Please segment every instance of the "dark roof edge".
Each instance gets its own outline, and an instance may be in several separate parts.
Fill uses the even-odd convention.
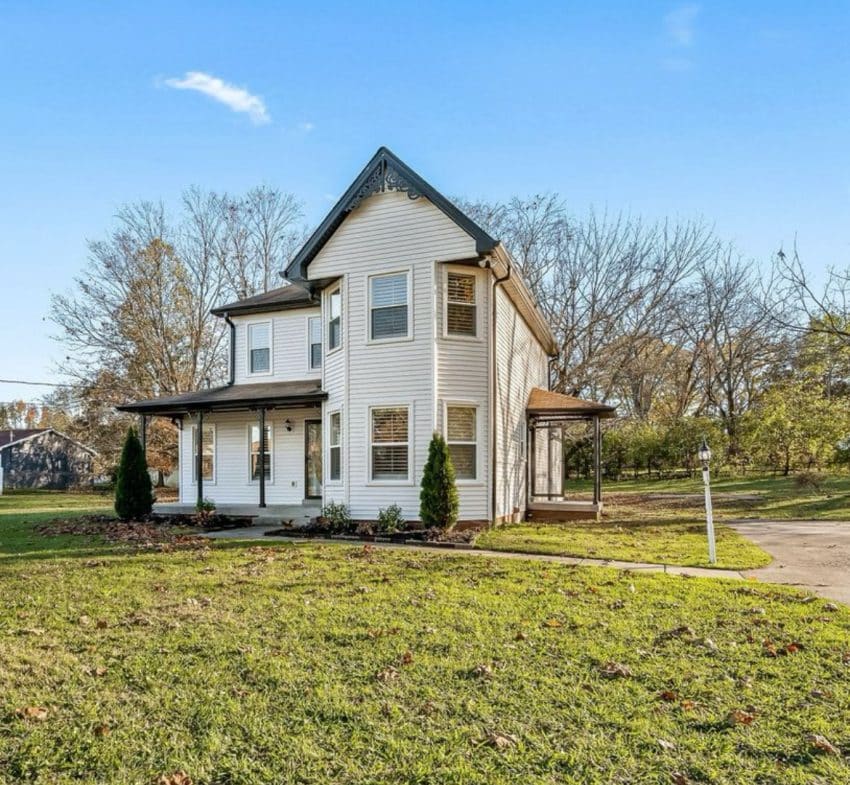
[[[307,267],[342,222],[349,211],[358,205],[363,197],[359,193],[374,175],[380,166],[382,179],[387,169],[393,169],[402,180],[400,189],[426,198],[430,201],[457,225],[475,240],[477,252],[482,255],[490,252],[497,245],[497,241],[387,148],[382,145],[313,233],[283,272],[285,279],[307,281]]]
[[[224,306],[211,309],[210,313],[216,317],[245,315],[256,313],[264,313],[272,311],[296,310],[301,309],[316,308],[320,306],[320,301],[317,299],[308,302],[300,301],[292,303],[274,303],[256,304],[240,306],[237,302],[229,307]]]

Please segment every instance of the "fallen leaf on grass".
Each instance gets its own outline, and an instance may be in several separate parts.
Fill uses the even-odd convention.
[[[609,661],[600,666],[599,670],[601,674],[607,678],[630,678],[633,674],[629,667],[623,664],[612,661]]]
[[[838,606],[835,603],[829,602],[824,604],[823,609],[824,611],[835,612],[839,610]]]
[[[483,679],[491,679],[493,674],[493,668],[488,664],[484,663],[480,663],[473,668],[470,673],[473,677]]]
[[[104,737],[109,735],[111,729],[106,723],[96,726],[94,730],[94,734],[98,737]]]
[[[673,751],[677,749],[677,745],[673,742],[660,738],[656,740],[659,746],[663,749],[667,751]]]
[[[810,734],[805,738],[811,747],[817,751],[825,753],[830,755],[841,756],[841,751],[827,739],[823,736],[819,734]]]
[[[554,618],[550,618],[543,623],[543,627],[554,628],[559,628],[563,626],[559,620]]]
[[[733,727],[737,725],[751,725],[755,718],[753,713],[739,709],[734,709],[727,714],[726,724]]]
[[[193,785],[193,781],[189,775],[181,770],[172,773],[162,775],[155,781],[157,785]]]
[[[660,633],[656,639],[657,642],[676,638],[691,638],[695,637],[695,632],[689,625],[682,625],[673,629]]]
[[[393,666],[389,666],[377,672],[376,676],[377,680],[385,683],[397,679],[399,675],[399,671]]]
[[[670,778],[673,785],[690,785],[691,780],[682,772],[676,771],[671,773]]]
[[[35,721],[45,721],[48,716],[48,709],[40,706],[28,706],[17,709],[15,713],[19,718]]]
[[[658,694],[659,699],[666,702],[673,702],[678,700],[679,695],[676,691],[672,690],[663,690]]]
[[[409,651],[405,651],[401,658],[401,664],[406,666],[412,664],[414,660],[413,653]]]
[[[498,750],[504,750],[514,746],[518,743],[518,738],[511,734],[505,734],[494,732],[489,732],[485,740],[485,743]]]
[[[516,633],[514,640],[517,641],[522,641],[527,640],[527,635],[522,631],[520,631]]]

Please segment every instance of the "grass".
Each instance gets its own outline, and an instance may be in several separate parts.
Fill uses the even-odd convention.
[[[647,561],[690,566],[711,566],[708,561],[701,478],[660,481],[626,481],[605,484],[603,496],[605,502],[604,515],[600,522],[572,522],[510,525],[480,535],[475,542],[479,547],[496,550],[636,561]],[[817,491],[798,488],[792,478],[722,478],[712,481],[716,525],[718,568],[753,569],[769,564],[771,556],[721,522],[733,519],[775,519],[850,520],[850,476],[829,477]],[[584,483],[575,483],[577,492],[585,491]]]
[[[478,557],[291,543],[262,547],[223,543],[199,550],[137,551],[81,538],[42,538],[31,534],[31,520],[49,514],[42,502],[28,504],[27,513],[0,508],[3,549],[0,585],[0,781],[43,783],[152,783],[162,775],[184,770],[196,785],[299,783],[736,783],[850,782],[850,612],[778,587]],[[826,737],[843,755],[822,753],[807,739],[810,733]],[[608,662],[626,667],[631,676],[607,677],[600,671]],[[28,707],[47,710],[42,719],[17,716]],[[692,629],[665,637],[682,624]],[[70,512],[58,498],[48,503]]]

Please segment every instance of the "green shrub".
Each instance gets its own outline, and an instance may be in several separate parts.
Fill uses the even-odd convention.
[[[349,527],[352,521],[350,515],[347,505],[343,503],[329,502],[322,507],[322,516],[330,527],[331,531],[336,532],[343,532]]]
[[[216,506],[215,502],[209,499],[204,499],[196,503],[196,519],[200,526],[204,526],[209,525],[215,517],[216,510]]]
[[[442,529],[449,529],[457,522],[459,503],[455,479],[455,472],[448,447],[443,437],[435,432],[429,445],[428,456],[421,483],[420,500],[420,518],[425,527],[438,527]]]
[[[402,530],[405,524],[405,520],[402,515],[402,511],[398,504],[393,504],[385,509],[380,509],[378,513],[376,530],[389,533]]]
[[[151,512],[153,501],[152,487],[143,449],[134,429],[130,427],[123,447],[116,480],[115,497],[115,511],[122,520],[138,520],[146,518]]]

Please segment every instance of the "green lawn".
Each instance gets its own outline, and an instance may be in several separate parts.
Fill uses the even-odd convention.
[[[16,513],[0,506],[0,782],[67,783],[149,783],[182,769],[196,785],[297,782],[302,783],[805,783],[850,782],[850,610],[772,586],[455,555],[290,543],[261,547],[223,543],[207,549],[138,552],[80,537],[46,538],[31,534],[31,522],[44,503]],[[827,739],[839,754],[820,749],[811,734]]]
[[[701,479],[650,481],[644,480],[607,483],[603,488],[604,512],[602,521],[506,525],[479,536],[476,541],[478,547],[498,550],[665,563],[678,565],[709,566],[708,561]],[[840,476],[827,479],[820,490],[801,490],[791,478],[721,478],[712,482],[717,538],[718,567],[738,569],[756,568],[770,563],[770,556],[744,537],[722,524],[723,520],[748,518],[777,519],[850,520],[850,476]],[[585,483],[576,483],[576,492],[585,491]]]

